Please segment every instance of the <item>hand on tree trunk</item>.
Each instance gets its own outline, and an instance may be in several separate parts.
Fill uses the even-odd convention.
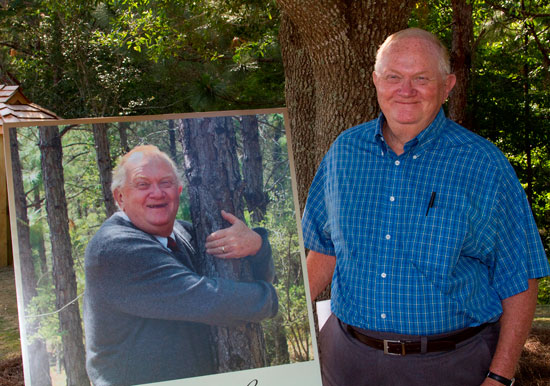
[[[256,254],[260,249],[262,244],[262,240],[260,235],[252,230],[242,221],[232,214],[222,210],[221,213],[223,218],[231,224],[231,226],[214,232],[207,237],[205,245],[207,253],[218,258],[241,258]]]

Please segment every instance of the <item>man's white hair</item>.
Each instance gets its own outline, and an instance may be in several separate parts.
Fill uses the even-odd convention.
[[[384,55],[388,48],[394,43],[407,38],[416,38],[421,39],[431,44],[437,53],[440,71],[443,76],[448,75],[451,73],[450,59],[448,51],[444,44],[433,34],[425,30],[418,28],[409,28],[397,32],[389,36],[382,44],[377,51],[375,65],[375,71],[378,75],[382,73],[382,64],[384,57]]]
[[[151,159],[156,158],[165,161],[171,168],[177,180],[179,186],[182,186],[182,179],[173,160],[166,154],[153,145],[142,145],[134,148],[123,156],[120,159],[112,174],[111,192],[114,194],[115,190],[124,186],[126,182],[127,172],[127,164],[138,161],[144,158],[149,158]]]

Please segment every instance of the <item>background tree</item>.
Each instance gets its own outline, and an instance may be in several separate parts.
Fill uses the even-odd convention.
[[[109,217],[118,210],[111,192],[112,172],[112,163],[110,153],[110,148],[108,138],[108,126],[105,122],[92,125],[96,157],[98,167],[103,198],[107,217]]]
[[[286,103],[289,113],[295,163],[299,189],[298,193],[302,211],[314,170],[338,134],[348,128],[375,117],[378,112],[376,97],[371,75],[377,48],[389,34],[406,27],[413,1],[386,0],[381,2],[361,1],[352,2],[340,0],[306,1],[278,0],[282,15],[282,26],[279,37],[285,70]]]
[[[260,148],[258,125],[258,117],[255,115],[246,115],[241,117],[240,124],[243,147],[243,165],[244,195],[247,205],[248,210],[252,213],[252,220],[258,224],[264,219],[268,202],[268,198],[264,191],[262,156]]]
[[[43,232],[35,232],[35,235],[38,240],[32,244],[38,246],[38,250],[40,266],[40,270],[41,276],[48,274],[48,267],[45,247],[44,242]],[[39,211],[42,205],[42,201],[40,195],[40,190],[38,186],[34,185],[32,189],[33,197],[32,207],[35,211]]]
[[[452,0],[452,14],[453,18],[452,27],[452,45],[450,51],[452,72],[456,75],[456,83],[452,91],[452,95],[449,99],[449,118],[469,129],[472,123],[468,121],[467,112],[467,101],[472,58],[473,32],[472,5],[470,1],[462,0]]]
[[[41,162],[44,181],[47,216],[50,230],[52,254],[52,273],[55,286],[56,306],[58,312],[60,330],[67,332],[62,334],[63,352],[63,362],[67,378],[67,384],[71,386],[83,386],[89,384],[84,362],[84,352],[82,327],[78,303],[75,274],[73,264],[71,241],[69,231],[69,222],[64,187],[61,138],[58,128],[54,126],[48,127],[39,127]]]
[[[308,319],[306,312],[305,296],[304,287],[300,284],[303,274],[300,262],[300,248],[295,227],[295,221],[297,208],[292,203],[293,194],[289,174],[289,163],[282,116],[258,117],[260,140],[260,145],[262,149],[264,168],[264,193],[268,198],[268,208],[265,216],[261,224],[270,231],[270,240],[277,274],[275,285],[279,298],[279,312],[274,318],[263,323],[265,330],[267,356],[270,364],[284,364],[291,360],[306,360],[311,357],[310,346]]]
[[[187,178],[192,222],[195,229],[199,259],[196,265],[201,267],[199,273],[212,277],[219,277],[242,281],[249,281],[253,279],[249,263],[241,259],[216,259],[206,253],[204,241],[210,233],[231,226],[221,217],[221,210],[231,213],[244,221],[242,195],[243,188],[239,165],[235,151],[237,146],[232,117],[218,117],[201,119],[183,120],[179,122],[180,141],[184,150],[185,174]],[[214,327],[213,332],[217,357],[218,371],[223,372],[254,368],[265,366],[265,343],[260,325],[255,323],[248,323],[245,325],[232,328],[222,327]]]
[[[31,246],[31,239],[29,223],[27,212],[27,199],[24,187],[22,168],[19,156],[19,147],[17,139],[17,133],[15,128],[9,128],[10,144],[10,148],[12,164],[12,177],[14,193],[17,198],[15,201],[17,217],[17,229],[19,253],[19,265],[21,268],[21,279],[23,291],[23,297],[24,313],[29,316],[26,325],[27,337],[31,336],[36,333],[39,325],[39,321],[33,318],[28,311],[33,297],[37,295],[37,289],[36,271]],[[29,371],[30,377],[33,383],[39,386],[47,386],[51,385],[51,379],[49,369],[49,361],[45,342],[41,339],[27,339],[27,345],[26,350],[33,354],[29,359]]]

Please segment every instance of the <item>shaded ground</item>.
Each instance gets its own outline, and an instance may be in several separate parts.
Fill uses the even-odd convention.
[[[15,285],[13,267],[2,267],[0,270],[0,360],[12,358],[16,356],[20,356],[20,347],[18,323],[17,308],[15,290]]]
[[[24,386],[20,349],[13,268],[0,268],[0,386]],[[516,378],[516,386],[550,386],[550,306],[538,307],[532,331],[525,345]]]
[[[550,327],[545,328],[534,327],[525,345],[519,367],[516,377],[517,381],[516,385],[541,386],[546,386],[550,385]]]
[[[3,360],[0,361],[0,386],[24,386],[22,363],[21,362],[21,357],[15,357],[15,358]]]
[[[15,288],[13,267],[4,267],[0,269],[0,386],[20,386],[24,385],[23,378],[23,373],[21,361],[20,346]]]

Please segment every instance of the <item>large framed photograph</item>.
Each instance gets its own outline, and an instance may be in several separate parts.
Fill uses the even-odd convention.
[[[300,225],[285,109],[241,111],[5,123],[4,144],[22,351],[26,385],[124,385],[161,383],[165,385],[236,385],[241,386],[321,385],[320,373]]]

